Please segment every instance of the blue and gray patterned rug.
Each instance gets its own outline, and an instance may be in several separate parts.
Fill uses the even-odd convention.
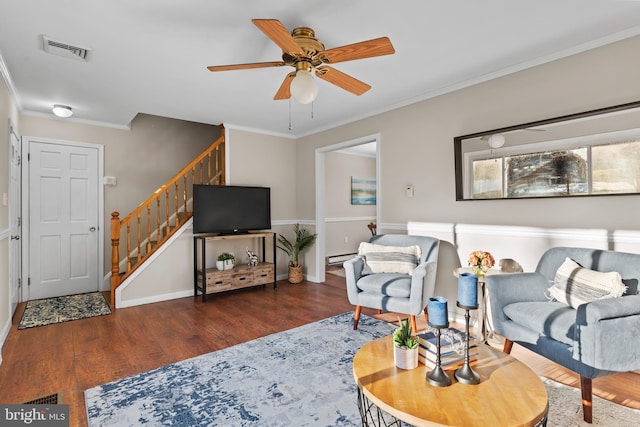
[[[23,329],[40,326],[105,315],[111,314],[110,308],[101,292],[89,293],[57,297],[28,301],[19,324],[18,329]]]
[[[352,373],[352,360],[358,349],[371,340],[390,334],[396,326],[362,315],[357,332],[352,329],[353,312],[351,312],[166,366],[86,390],[85,395],[89,426],[287,426],[362,426],[357,405],[357,392]],[[587,427],[582,420],[579,390],[543,378],[549,397],[549,427]],[[594,425],[602,427],[628,427],[640,425],[640,411],[621,406],[594,396]]]
[[[353,378],[352,359],[362,345],[374,339],[390,334],[395,326],[363,315],[360,320],[358,330],[353,330],[353,313],[350,312],[228,348],[179,362],[93,388],[85,391],[88,422],[90,426],[266,426],[361,426],[357,403],[357,389]]]

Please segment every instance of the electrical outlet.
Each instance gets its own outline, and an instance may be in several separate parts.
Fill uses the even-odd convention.
[[[349,240],[348,236],[345,236],[344,239],[344,243],[348,243],[349,241]]]

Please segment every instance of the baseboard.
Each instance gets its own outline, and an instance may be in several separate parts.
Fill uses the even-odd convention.
[[[358,254],[356,253],[349,253],[347,254],[330,255],[326,257],[326,264],[331,265],[340,265],[345,261],[349,260],[353,258]]]
[[[156,295],[137,299],[125,300],[120,299],[117,308],[123,308],[136,306],[165,301],[193,296],[193,289],[186,291],[182,291],[166,294]]]
[[[2,350],[7,337],[11,329],[12,323],[11,317],[10,317],[3,327],[1,331],[0,332],[0,366],[2,363]]]

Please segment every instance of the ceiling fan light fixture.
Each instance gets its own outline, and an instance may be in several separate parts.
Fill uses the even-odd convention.
[[[500,134],[492,134],[494,135],[490,135],[487,141],[491,149],[496,149],[502,147],[505,143],[506,139],[504,135]]]
[[[295,76],[291,82],[290,89],[291,94],[294,99],[301,104],[308,104],[312,102],[316,99],[318,92],[318,88],[316,83],[312,76],[311,71],[307,70],[298,70]]]
[[[57,116],[57,117],[66,118],[71,117],[73,114],[72,108],[68,106],[59,104],[54,104],[53,108],[52,109],[53,114]]]

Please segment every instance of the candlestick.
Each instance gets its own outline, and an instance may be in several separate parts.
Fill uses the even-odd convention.
[[[463,366],[455,371],[454,376],[460,383],[472,385],[480,383],[480,376],[472,369],[470,365],[469,348],[469,328],[470,318],[469,307],[463,307],[459,302],[457,306],[465,309],[465,345],[464,362]]]
[[[442,326],[431,324],[431,319],[429,319],[429,326],[436,328],[436,364],[435,368],[431,371],[427,373],[426,378],[429,383],[434,386],[441,387],[445,387],[451,385],[452,381],[449,375],[442,369],[441,362],[441,328],[448,328],[448,322]]]
[[[474,309],[478,307],[477,289],[478,279],[477,275],[469,273],[460,273],[458,280],[458,302],[460,306]]]
[[[437,296],[429,299],[427,308],[428,316],[428,320],[430,324],[436,327],[448,327],[448,314],[447,299],[441,296]]]

